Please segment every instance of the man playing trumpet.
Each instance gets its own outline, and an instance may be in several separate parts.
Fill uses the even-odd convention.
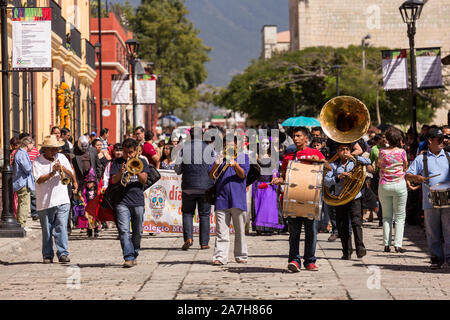
[[[137,142],[133,139],[127,139],[122,143],[123,151],[123,156],[114,160],[111,165],[110,172],[112,184],[121,184],[120,188],[120,192],[114,200],[114,207],[123,255],[125,261],[123,265],[126,268],[131,268],[137,264],[137,257],[139,254],[143,228],[143,219],[145,202],[144,197],[144,185],[147,181],[147,175],[151,171],[146,161],[142,161],[142,171],[134,174],[127,171],[127,164],[130,159],[138,159],[137,154]],[[130,220],[133,232],[130,240]]]
[[[60,263],[66,263],[70,262],[68,248],[68,238],[67,227],[70,208],[70,201],[67,186],[62,183],[63,176],[67,177],[73,181],[75,178],[70,164],[67,158],[58,152],[58,148],[60,148],[65,142],[58,141],[55,135],[45,137],[42,146],[42,154],[33,162],[33,173],[36,183],[36,205],[42,229],[42,251],[44,263],[52,263],[54,255],[53,246],[53,236],[58,253],[56,253]]]

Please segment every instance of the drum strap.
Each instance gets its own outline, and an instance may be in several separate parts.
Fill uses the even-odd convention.
[[[425,177],[429,177],[428,162],[427,154],[426,151],[423,155],[423,159],[424,169]],[[447,158],[450,167],[450,155],[446,152],[444,151],[445,154]],[[428,179],[425,183],[428,185],[429,185],[429,181]]]

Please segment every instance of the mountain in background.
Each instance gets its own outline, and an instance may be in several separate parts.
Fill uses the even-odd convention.
[[[264,25],[278,25],[278,31],[284,31],[289,29],[289,17],[288,0],[186,0],[186,6],[190,13],[188,17],[200,32],[199,36],[205,44],[213,49],[210,54],[211,60],[207,65],[208,75],[207,83],[216,86],[222,87],[227,86],[233,75],[240,73],[248,66],[251,59],[257,59],[260,55],[262,49],[261,38],[261,30]],[[140,0],[128,0],[135,8],[140,4]],[[108,2],[119,3],[125,3],[127,0],[117,0]]]

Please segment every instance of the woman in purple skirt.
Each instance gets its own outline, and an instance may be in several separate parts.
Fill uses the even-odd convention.
[[[278,159],[271,159],[271,146],[269,138],[264,138],[260,140],[259,149],[260,147],[258,162],[261,167],[261,178],[252,185],[252,228],[256,233],[257,235],[270,234],[280,231],[284,228],[284,224],[279,222],[282,220],[279,208],[278,201],[279,196],[277,192],[278,186],[271,184],[273,177],[278,177],[279,173],[275,165],[272,167],[272,161],[278,161]]]

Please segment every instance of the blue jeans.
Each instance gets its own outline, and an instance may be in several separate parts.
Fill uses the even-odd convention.
[[[289,237],[289,257],[288,262],[297,261],[301,266],[301,259],[299,251],[300,241],[300,236],[303,224],[305,227],[305,246],[303,260],[304,258],[304,267],[306,267],[310,264],[316,262],[315,252],[316,248],[316,239],[317,235],[316,228],[317,221],[306,218],[299,217],[295,218],[288,217]]]
[[[328,209],[328,205],[324,202],[322,206],[322,214],[320,220],[318,224],[318,229],[326,230],[328,225],[329,220]]]
[[[122,205],[117,205],[116,207],[117,225],[119,233],[120,241],[123,253],[124,260],[129,261],[129,260],[133,261],[137,258],[139,254],[141,241],[143,230],[143,222],[144,208],[143,206],[137,207],[129,207]],[[130,240],[130,221],[131,219],[132,236]]]
[[[193,219],[196,207],[198,204],[199,224],[199,237],[200,245],[208,245],[210,238],[210,222],[211,206],[205,199],[205,195],[195,194],[190,194],[182,193],[182,206],[183,228],[183,233],[184,241],[187,241],[189,239],[193,239]]]
[[[435,208],[425,209],[424,219],[425,221],[426,233],[428,246],[431,256],[431,262],[441,264],[445,262],[450,263],[450,208],[443,208],[441,209]],[[444,239],[444,243],[442,243],[442,235]]]
[[[57,253],[58,260],[61,256],[69,256],[68,247],[68,241],[67,226],[70,208],[70,204],[64,204],[37,212],[39,216],[42,230],[42,253],[44,259],[53,259],[54,255],[53,244],[53,238],[54,236]]]

